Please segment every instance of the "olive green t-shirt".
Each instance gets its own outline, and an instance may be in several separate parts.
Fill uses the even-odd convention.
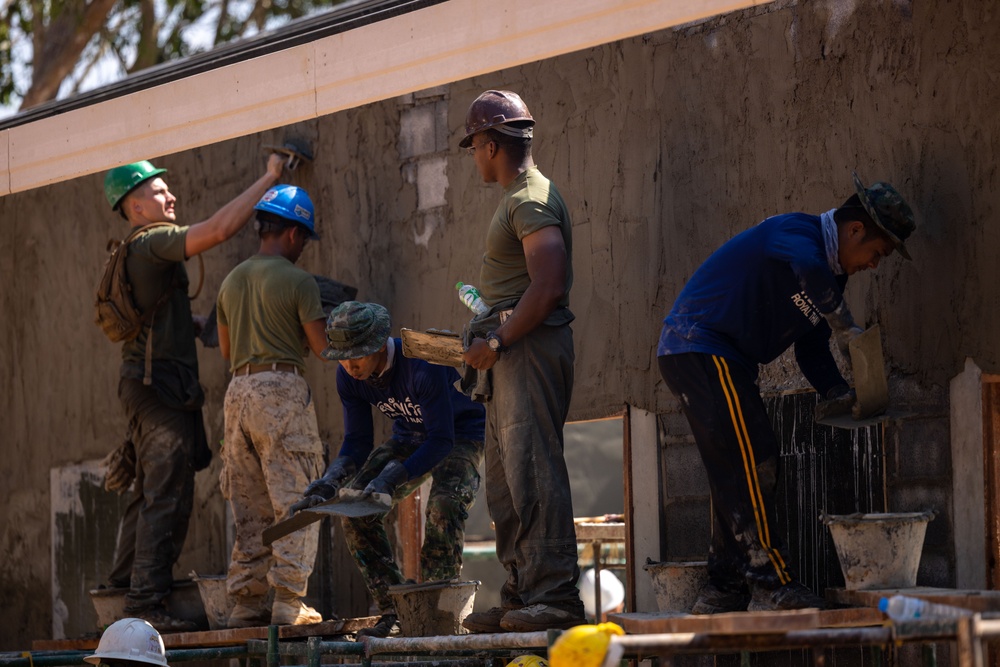
[[[185,266],[185,242],[188,226],[156,227],[143,233],[130,243],[126,260],[126,269],[136,306],[144,313],[154,306],[164,292],[173,287],[168,299],[154,314],[152,324],[152,360],[179,363],[197,371],[197,354],[190,302],[187,294],[189,282]],[[124,344],[122,350],[123,362],[145,364],[146,344],[149,328],[145,327],[137,338]]]
[[[547,226],[559,226],[567,252],[565,294],[558,306],[567,308],[573,279],[572,264],[572,240],[570,216],[565,203],[554,184],[534,166],[521,173],[506,189],[488,229],[478,288],[483,299],[491,306],[503,301],[520,298],[530,285],[522,239]],[[570,320],[573,315],[566,313]]]
[[[313,276],[281,256],[257,255],[240,264],[225,278],[220,289],[217,305],[218,322],[229,331],[231,371],[249,363],[255,364],[288,363],[304,369],[304,359],[309,349],[302,324],[326,318],[321,304],[319,287]]]

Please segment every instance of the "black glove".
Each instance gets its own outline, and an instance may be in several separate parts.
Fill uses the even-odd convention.
[[[850,414],[856,401],[856,394],[854,390],[849,388],[844,384],[831,389],[827,394],[827,399],[817,404],[814,411],[814,419],[817,423],[824,419]]]
[[[338,456],[330,465],[322,477],[310,483],[303,493],[303,499],[293,504],[290,508],[290,514],[309,508],[336,497],[343,483],[356,472],[356,464],[350,456]]]
[[[400,461],[394,460],[388,463],[377,477],[374,478],[365,488],[363,493],[366,497],[375,493],[380,493],[392,496],[398,487],[409,479],[409,475],[404,465]]]
[[[839,306],[832,312],[824,315],[832,331],[834,338],[839,350],[846,360],[850,361],[849,350],[849,341],[864,332],[855,322],[852,315],[847,307],[846,302],[842,300]]]
[[[133,443],[129,440],[125,440],[120,446],[108,454],[103,461],[106,471],[104,482],[104,488],[108,491],[122,493],[130,487],[135,477],[136,461],[136,455]]]

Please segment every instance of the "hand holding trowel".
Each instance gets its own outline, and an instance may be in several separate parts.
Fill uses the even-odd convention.
[[[387,512],[392,509],[392,494],[373,487],[374,479],[364,490],[340,488],[342,484],[355,473],[355,463],[349,456],[338,456],[322,476],[306,487],[303,499],[291,506],[292,516],[265,529],[262,537],[264,544],[270,544],[276,540],[303,528],[331,514],[341,516],[358,517]]]
[[[880,327],[876,324],[867,330],[850,338],[847,347],[853,371],[855,388],[842,396],[821,402],[816,406],[815,421],[820,424],[849,429],[862,427],[882,421],[889,402],[888,389],[881,344]]]

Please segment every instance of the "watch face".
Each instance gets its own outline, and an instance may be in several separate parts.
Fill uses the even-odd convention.
[[[499,338],[492,335],[487,338],[488,345],[491,350],[496,351],[501,347],[501,342]]]

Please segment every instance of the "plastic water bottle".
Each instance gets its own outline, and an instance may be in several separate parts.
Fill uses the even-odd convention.
[[[483,314],[489,310],[489,306],[484,302],[478,290],[474,286],[465,284],[459,281],[456,285],[459,295],[460,300],[473,312],[478,315]]]
[[[894,621],[908,621],[918,619],[943,618],[959,618],[972,615],[970,610],[943,604],[930,602],[925,600],[901,595],[894,595],[888,598],[881,598],[878,607],[880,611],[886,614]]]

